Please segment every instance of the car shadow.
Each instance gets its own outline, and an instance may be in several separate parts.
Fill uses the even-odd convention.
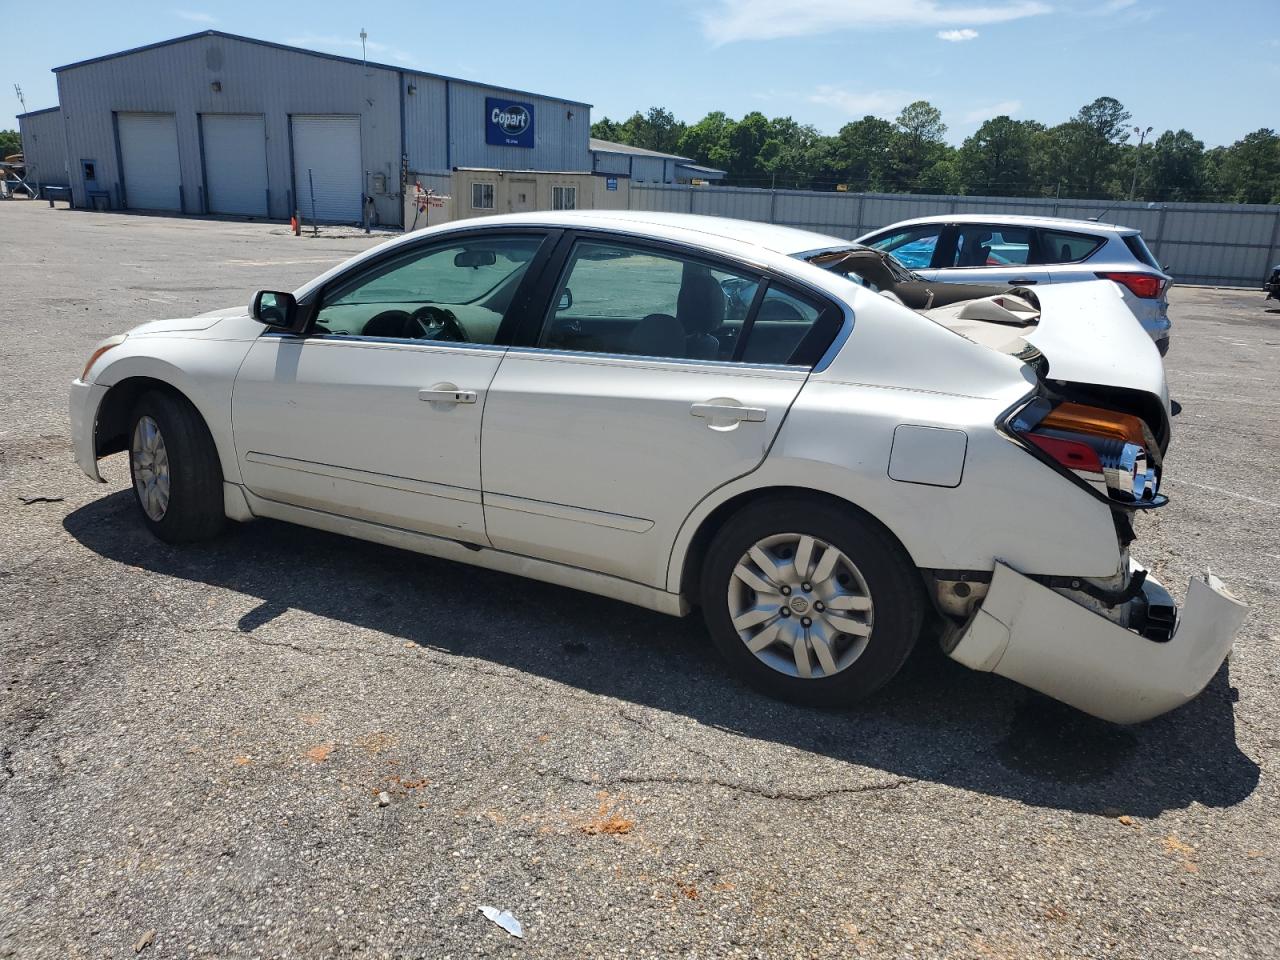
[[[478,658],[594,693],[689,717],[701,724],[865,767],[1052,808],[1107,815],[1122,813],[1148,817],[1195,802],[1214,807],[1232,806],[1249,796],[1259,781],[1259,767],[1237,746],[1228,666],[1224,665],[1201,696],[1181,709],[1138,727],[1119,727],[1094,719],[993,675],[972,672],[942,655],[933,643],[923,642],[900,676],[870,702],[835,711],[800,708],[763,697],[728,677],[696,616],[678,620],[605,598],[272,521],[237,526],[216,541],[176,548],[158,542],[137,522],[131,491],[120,491],[68,514],[63,527],[81,544],[104,558],[165,575],[236,591],[261,600],[237,625],[246,634],[292,608],[455,655]],[[474,616],[476,597],[487,597],[483,621]]]

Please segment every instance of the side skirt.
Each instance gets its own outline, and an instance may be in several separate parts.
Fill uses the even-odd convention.
[[[271,518],[462,563],[608,597],[673,616],[684,616],[690,612],[690,606],[683,596],[613,576],[484,547],[478,547],[443,538],[265,499],[239,487],[253,516]]]

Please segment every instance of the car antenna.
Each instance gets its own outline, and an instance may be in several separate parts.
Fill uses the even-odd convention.
[[[1090,222],[1100,222],[1102,217],[1112,210],[1116,206],[1119,201],[1114,201],[1097,214],[1086,219]]]

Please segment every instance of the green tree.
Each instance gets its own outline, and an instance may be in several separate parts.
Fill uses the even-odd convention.
[[[1263,203],[1280,202],[1280,137],[1273,129],[1263,128],[1251,133],[1227,148],[1221,159],[1218,175],[1231,200],[1244,203]]]
[[[624,135],[622,125],[604,116],[602,119],[592,124],[590,133],[591,137],[612,142],[621,142],[620,137]]]
[[[1196,201],[1205,195],[1205,168],[1204,145],[1185,129],[1176,131],[1164,131],[1151,145],[1142,147],[1136,156],[1126,159],[1139,164],[1139,191],[1137,196],[1143,199],[1162,201]]]
[[[644,114],[637,112],[621,125],[624,138],[621,142],[646,149],[669,153],[673,153],[684,130],[684,124],[676,120],[671,112],[659,107],[653,106]]]
[[[1037,136],[1045,128],[1034,121],[1016,121],[1008,116],[1002,115],[986,121],[976,132],[964,141],[956,156],[956,174],[961,190],[969,194],[999,196],[1023,196],[1033,194],[1038,184],[1034,175],[1034,165]]]
[[[925,175],[933,165],[942,160],[949,149],[943,138],[947,129],[939,110],[926,101],[921,100],[910,104],[902,110],[895,122],[897,128],[892,147],[893,159],[893,178],[896,186],[909,192],[918,192],[925,187]]]
[[[0,130],[0,158],[20,152],[22,150],[20,132],[10,129],[5,130]]]
[[[1063,192],[1085,197],[1099,197],[1120,194],[1119,182],[1122,178],[1119,162],[1121,157],[1120,145],[1132,134],[1127,125],[1132,115],[1113,97],[1100,97],[1081,108],[1071,120],[1054,128],[1053,148],[1057,158],[1057,180],[1063,184]]]
[[[728,170],[734,160],[731,142],[736,122],[721,111],[713,111],[695,124],[686,127],[677,144],[676,153],[693,159],[700,164]]]
[[[830,149],[835,175],[855,191],[882,191],[888,188],[892,166],[895,129],[892,122],[868,115],[859,120],[845,124],[834,138]]]

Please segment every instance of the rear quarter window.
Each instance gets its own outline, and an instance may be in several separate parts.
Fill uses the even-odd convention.
[[[1151,252],[1140,234],[1129,234],[1122,237],[1126,246],[1136,259],[1145,264],[1158,270],[1162,269],[1159,263]]]
[[[1050,264],[1079,262],[1086,259],[1102,246],[1106,240],[1096,236],[1048,230],[1042,230],[1040,234],[1043,262]]]

